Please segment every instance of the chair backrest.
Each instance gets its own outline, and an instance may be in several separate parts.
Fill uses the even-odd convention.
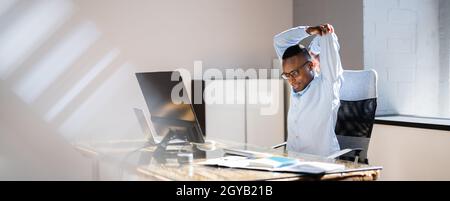
[[[345,70],[343,74],[343,80],[340,92],[341,103],[338,114],[335,131],[341,149],[352,148],[362,148],[363,150],[360,154],[359,162],[368,163],[367,156],[367,152],[373,126],[377,104],[377,74],[375,70],[365,70],[351,71]],[[341,159],[353,160],[353,158],[349,155],[344,155]]]

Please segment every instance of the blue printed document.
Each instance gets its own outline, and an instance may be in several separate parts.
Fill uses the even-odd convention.
[[[261,158],[249,160],[249,166],[255,167],[274,168],[278,168],[287,166],[292,165],[298,162],[298,160],[290,158],[284,157],[273,156],[271,157]]]
[[[227,156],[219,158],[206,160],[197,164],[204,165],[210,165],[244,169],[261,170],[281,172],[288,172],[308,174],[323,174],[328,172],[341,171],[345,170],[345,166],[341,164],[307,161],[300,161],[297,159],[285,157],[278,156],[274,156],[259,158],[254,159],[241,156]]]

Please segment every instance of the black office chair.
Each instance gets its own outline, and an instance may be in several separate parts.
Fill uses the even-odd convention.
[[[358,71],[344,71],[343,77],[344,77],[340,93],[341,104],[338,113],[335,131],[341,150],[348,150],[349,152],[339,156],[339,159],[356,161],[368,164],[367,154],[373,126],[377,104],[377,74],[375,70],[362,70]]]
[[[365,70],[353,71],[345,70],[343,74],[343,80],[340,92],[341,105],[338,111],[338,115],[336,124],[335,131],[341,150],[327,157],[328,158],[338,158],[344,160],[348,160],[368,164],[367,153],[372,130],[374,121],[377,104],[377,74],[375,70]],[[286,142],[281,144],[273,146],[274,149],[279,147],[286,146]]]

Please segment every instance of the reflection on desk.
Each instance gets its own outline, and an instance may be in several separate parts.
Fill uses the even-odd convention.
[[[317,156],[280,150],[278,150],[222,140],[216,140],[216,150],[206,151],[198,149],[192,144],[168,146],[166,153],[158,152],[156,146],[147,144],[145,141],[120,141],[77,143],[75,146],[80,152],[94,160],[94,170],[96,179],[131,180],[159,180],[206,181],[229,180],[235,181],[280,180],[376,180],[380,173],[382,167],[371,166],[345,161],[329,159]],[[238,169],[221,167],[204,166],[196,163],[207,160],[224,156],[223,148],[230,148],[247,150],[268,153],[278,156],[284,156],[298,159],[301,161],[312,161],[336,163],[345,165],[345,171],[338,173],[333,173],[321,175],[309,175],[293,173],[288,173]],[[108,175],[102,172],[99,163],[103,167],[108,167],[108,169],[115,169],[121,174],[115,175]]]

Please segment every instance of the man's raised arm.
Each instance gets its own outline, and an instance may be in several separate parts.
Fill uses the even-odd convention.
[[[323,77],[331,82],[335,82],[337,80],[342,76],[343,70],[340,57],[339,51],[340,47],[338,41],[338,39],[335,33],[329,33],[321,37],[320,45],[321,49],[320,58],[321,73],[323,74]]]
[[[320,35],[320,59],[321,73],[323,76],[323,78],[331,82],[335,82],[342,76],[343,70],[339,53],[340,47],[338,40],[338,38],[334,32],[334,27],[329,24],[323,24],[316,27],[312,27],[308,28],[307,32],[311,34]]]
[[[274,36],[274,47],[278,57],[281,61],[284,53],[287,48],[294,45],[298,45],[300,41],[309,36],[310,34],[307,33],[306,30],[309,26],[297,26],[299,27],[292,28],[282,32]]]

